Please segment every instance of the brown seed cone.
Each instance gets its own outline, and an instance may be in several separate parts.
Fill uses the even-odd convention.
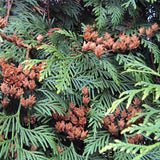
[[[39,34],[37,38],[38,43],[41,43],[44,37],[40,34]]]
[[[152,30],[153,32],[157,31],[159,26],[158,25],[156,22],[153,26],[152,24]]]
[[[82,92],[84,96],[88,96],[89,92],[87,88],[88,87],[83,87]]]

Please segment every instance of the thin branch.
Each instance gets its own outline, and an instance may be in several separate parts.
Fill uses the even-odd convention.
[[[39,14],[43,16],[43,14],[46,14],[45,10],[41,7],[34,6],[34,8]]]
[[[17,38],[19,37],[15,35],[15,32],[13,36],[12,34],[11,37],[9,37],[5,34],[0,32],[0,34],[3,40],[4,39],[5,39],[9,42],[11,42],[15,44],[20,48],[21,47],[27,48],[31,47],[27,44],[24,44],[22,40],[20,39],[22,38]]]
[[[7,0],[7,15],[3,18],[0,17],[0,29],[3,29],[7,26],[9,17],[10,16],[10,12],[13,1],[14,0],[11,0],[11,2],[10,4],[10,0]]]
[[[10,0],[7,0],[7,16],[5,18],[7,24],[8,22],[8,21],[10,14],[11,7],[13,3],[13,0],[11,0],[11,3]]]
[[[1,35],[2,39],[8,40],[6,41],[16,44],[19,48],[22,47],[27,48],[26,60],[28,60],[30,51],[33,49],[38,49],[41,45],[34,46],[34,47],[24,43],[23,42],[20,37],[19,39],[18,36],[15,35],[15,32],[14,35],[10,36],[12,37],[9,37],[5,34],[0,32],[0,37]]]
[[[31,48],[29,48],[27,49],[26,60],[30,59],[29,58],[29,55]]]

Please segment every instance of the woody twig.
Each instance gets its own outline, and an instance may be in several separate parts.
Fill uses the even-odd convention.
[[[24,43],[23,42],[20,37],[19,39],[18,36],[16,36],[15,32],[13,36],[12,34],[11,37],[10,37],[5,34],[0,32],[0,34],[2,38],[3,39],[7,40],[9,42],[16,44],[19,48],[22,47],[27,48],[26,60],[28,60],[30,51],[33,49],[38,49],[41,45],[34,46],[34,47]]]
[[[7,0],[7,15],[3,18],[0,17],[0,29],[3,29],[7,26],[10,14],[11,7],[13,2],[13,0],[11,0],[11,3],[10,0]]]
[[[8,21],[10,14],[11,7],[13,3],[13,0],[11,0],[11,3],[10,0],[7,0],[7,17],[6,15],[5,19],[8,24]]]

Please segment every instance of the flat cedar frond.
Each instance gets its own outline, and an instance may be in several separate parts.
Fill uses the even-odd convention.
[[[31,152],[25,149],[23,149],[19,147],[18,149],[17,147],[17,152],[21,154],[17,155],[17,158],[20,159],[26,159],[39,160],[39,159],[44,160],[48,160],[47,156],[46,158],[43,152],[34,151],[33,153],[33,151]]]
[[[126,153],[125,151],[121,151],[117,150],[113,156],[115,159],[116,160],[122,160],[126,159],[129,160],[133,160],[134,158],[137,154],[136,153],[134,154],[130,152],[131,153]]]
[[[110,14],[112,19],[111,21],[115,27],[119,22],[121,22],[123,20],[124,10],[121,6],[121,2],[118,0],[117,2],[111,5],[109,3],[109,6],[107,6],[108,10],[108,14]]]
[[[139,52],[138,56],[133,55],[133,53],[128,54],[130,55],[126,55],[118,54],[117,57],[117,62],[118,60],[119,64],[123,64],[124,68],[125,71],[122,73],[128,73],[127,71],[130,71],[131,71],[132,64],[134,63],[134,67],[136,67],[137,64],[137,68],[141,66],[138,66],[138,64],[143,66],[140,67],[144,68],[145,64],[145,63],[142,58],[145,57],[140,53]],[[135,69],[133,72],[129,72],[133,75],[131,76],[134,76],[137,82],[138,82],[142,80],[146,82],[151,82],[151,75],[147,73],[143,72],[143,70],[139,69],[139,71],[135,72]],[[149,69],[153,72],[153,69],[152,71],[150,67]],[[126,72],[126,68],[127,70]]]
[[[86,139],[85,138],[85,143],[87,144],[84,151],[84,156],[85,154],[86,158],[90,156],[88,155],[92,155],[94,153],[99,152],[101,148],[102,148],[107,144],[109,143],[110,135],[108,132],[104,131],[100,131],[96,136],[96,138],[94,134],[95,133],[89,133],[89,137]]]
[[[146,153],[155,148],[159,146],[160,144],[159,142],[155,143],[154,145],[150,145],[148,146],[131,144],[122,142],[118,140],[115,140],[115,143],[111,143],[107,146],[106,146],[99,152],[102,153],[106,150],[110,150],[111,149],[116,150],[120,149],[121,152],[124,151],[127,153],[128,153],[132,152],[133,154],[137,152],[139,149],[140,153],[140,154],[135,157],[134,156],[134,160],[138,160],[139,158],[144,156]]]
[[[102,123],[101,122],[103,121],[104,115],[104,108],[100,108],[98,107],[89,111],[89,127],[92,127],[93,128],[92,132],[93,134],[93,138],[95,138],[98,130],[100,129],[98,128],[102,128]]]
[[[15,115],[8,117],[10,116],[7,116],[3,118],[1,116],[3,123],[3,124],[1,127],[1,135],[4,135],[4,138],[1,140],[1,146],[2,152],[4,147],[7,152],[3,153],[3,152],[0,153],[1,155],[1,157],[7,157],[10,151],[13,155],[13,151],[11,148],[12,143],[14,138],[14,145],[18,145],[20,150],[23,150],[24,145],[29,146],[30,146],[30,142],[31,143],[38,147],[40,143],[45,151],[49,146],[53,148],[56,152],[56,144],[53,139],[53,136],[54,134],[50,132],[52,130],[47,127],[49,126],[42,126],[32,129],[27,129],[22,127],[17,118],[18,114],[15,114]],[[5,140],[3,140],[8,138],[9,134],[8,132],[11,132],[12,134],[11,139]],[[25,151],[29,154],[33,154],[28,152],[30,151]],[[19,137],[17,137],[17,135],[22,135]],[[48,129],[48,133],[46,132]],[[26,153],[25,155],[27,156]],[[8,151],[7,149],[8,147]],[[21,154],[20,156],[22,156]]]
[[[97,16],[96,20],[98,25],[99,25],[100,28],[104,26],[105,22],[103,21],[106,20],[107,16],[106,17],[107,13],[107,10],[102,6],[102,2],[101,4],[95,5],[94,4],[95,8],[92,10],[94,11],[96,16]]]
[[[158,125],[159,121],[157,124],[157,122],[154,124],[150,123],[146,124],[133,125],[130,127],[122,131],[122,133],[128,132],[130,133],[134,133],[132,132],[137,133],[143,135],[148,138],[150,139],[151,134],[155,134],[155,139],[154,137],[155,141],[158,137],[159,138],[160,135],[159,132],[160,129]]]
[[[77,41],[77,37],[74,32],[68,31],[68,32],[65,30],[60,30],[55,32],[58,33],[62,35],[66,35],[65,36],[70,38],[70,40]]]
[[[142,39],[141,43],[144,44],[144,47],[148,47],[149,51],[153,53],[154,57],[154,63],[157,63],[158,65],[158,70],[160,67],[159,68],[160,55],[160,50],[158,46],[159,45],[155,45],[157,44],[150,42],[152,41],[148,41],[144,39]],[[157,71],[160,72],[160,70]]]
[[[2,140],[4,141],[1,140],[0,146],[1,148],[0,153],[0,157],[4,157],[5,159],[9,156],[8,155],[10,151],[12,155],[14,154],[13,150],[10,150],[10,147],[12,143],[13,145],[13,141],[11,140]],[[4,153],[4,151],[5,151],[5,152]]]
[[[128,0],[127,2],[123,3],[122,7],[123,6],[125,6],[127,9],[130,4],[134,7],[135,10],[137,6],[136,7],[136,3],[135,0]]]
[[[23,128],[20,128],[20,132],[19,134],[21,135],[21,139],[20,140],[21,146],[23,146],[24,141],[26,145],[30,145],[29,144],[27,139],[29,138],[31,143],[35,146],[39,147],[38,146],[38,143],[40,143],[45,151],[49,146],[54,149],[56,148],[56,144],[53,140],[53,138],[52,140],[54,134],[52,132],[51,134],[51,129],[44,125],[45,126],[42,126],[35,128],[31,130]],[[45,131],[48,130],[48,133]]]
[[[60,160],[66,159],[70,159],[83,160],[85,159],[85,157],[78,154],[76,152],[74,148],[73,143],[70,143],[72,144],[68,147],[63,146],[62,144],[62,147],[64,147],[64,151],[61,153],[60,154]]]
[[[120,98],[122,98],[118,100],[113,103],[112,108],[109,109],[107,113],[108,113],[112,110],[113,112],[119,104],[123,102],[123,101],[128,99],[127,106],[128,108],[129,106],[130,105],[132,100],[136,94],[141,93],[142,93],[143,97],[142,95],[142,100],[146,99],[146,97],[153,93],[154,93],[155,96],[154,97],[155,100],[158,100],[159,96],[160,89],[160,85],[158,84],[154,84],[145,82],[141,81],[143,82],[139,82],[134,85],[137,86],[141,86],[141,88],[139,89],[137,89],[126,91],[120,94]],[[141,63],[135,61],[134,65],[133,66],[133,62],[128,64],[129,65],[127,66],[132,68],[128,68],[126,72],[137,72],[153,75],[155,75],[159,77],[160,76],[159,73],[156,72],[150,68]],[[131,69],[134,67],[135,67],[135,69]]]
[[[53,113],[57,112],[60,116],[61,115],[65,114],[63,112],[63,108],[61,107],[61,103],[54,101],[55,100],[51,101],[50,99],[46,99],[44,100],[40,100],[36,105],[35,110],[40,114],[45,117],[46,116],[52,116],[52,111]]]
[[[67,90],[67,88],[70,84],[71,79],[69,78],[72,77],[73,77],[73,73],[71,69],[71,65],[72,63],[65,61],[67,62],[62,62],[62,63],[59,73],[56,77],[56,82],[55,80],[56,84],[57,92],[58,95],[61,91],[66,90]]]

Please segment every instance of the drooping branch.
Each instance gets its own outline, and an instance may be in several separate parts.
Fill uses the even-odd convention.
[[[24,44],[22,40],[20,40],[22,39],[17,37],[19,36],[16,36],[15,32],[14,35],[13,35],[10,37],[9,37],[5,34],[0,32],[0,34],[2,38],[3,39],[8,40],[6,41],[11,42],[15,44],[20,48],[21,47],[27,48],[30,46],[28,44]]]
[[[26,60],[28,60],[30,51],[33,49],[38,49],[41,45],[34,46],[34,47],[24,43],[23,42],[20,37],[19,39],[18,36],[17,37],[15,33],[13,33],[15,34],[10,37],[5,34],[0,32],[0,37],[1,35],[2,39],[8,40],[6,41],[16,44],[19,48],[22,47],[27,48]]]
[[[10,14],[11,7],[13,3],[13,0],[11,0],[11,3],[10,0],[7,0],[7,16],[5,17],[7,24],[8,22],[8,21]]]
[[[7,0],[7,14],[4,18],[0,17],[0,29],[3,29],[7,26],[10,14],[11,7],[13,3],[13,0],[11,0],[11,3],[10,0]]]

